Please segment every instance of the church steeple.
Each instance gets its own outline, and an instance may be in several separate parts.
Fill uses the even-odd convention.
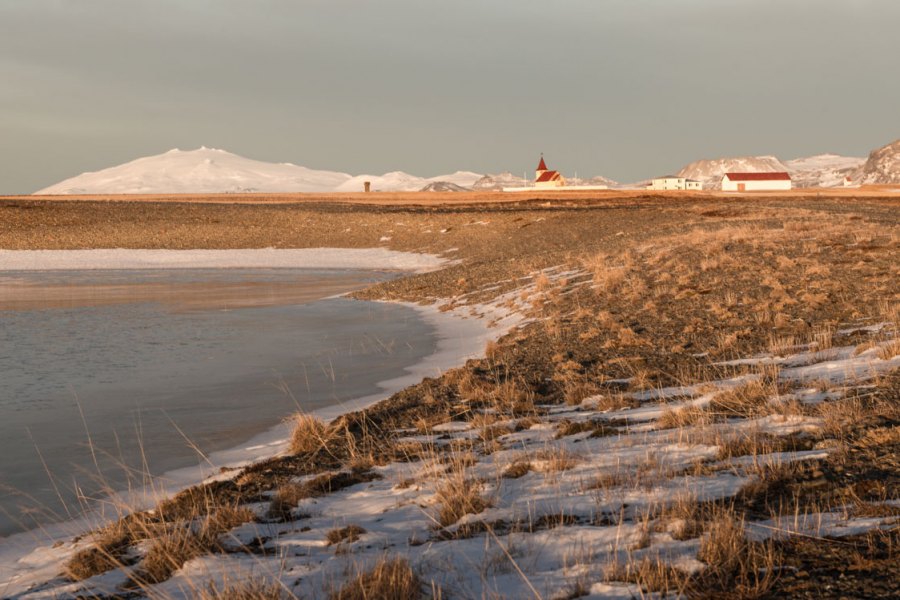
[[[540,161],[537,167],[536,172],[539,174],[548,170],[543,157],[543,153],[541,156]]]

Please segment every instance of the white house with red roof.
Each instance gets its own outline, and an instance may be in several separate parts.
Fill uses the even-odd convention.
[[[535,173],[535,188],[554,188],[566,186],[566,179],[557,171],[548,169],[542,154]]]
[[[739,192],[760,191],[785,191],[792,189],[792,182],[789,173],[785,172],[766,172],[744,173],[735,173],[729,172],[724,175],[722,179],[721,188],[724,191],[735,191]]]

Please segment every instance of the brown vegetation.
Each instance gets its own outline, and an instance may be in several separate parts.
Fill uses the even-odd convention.
[[[328,597],[332,600],[418,600],[423,597],[422,582],[405,559],[396,557],[391,558],[384,556],[372,568],[355,576]]]

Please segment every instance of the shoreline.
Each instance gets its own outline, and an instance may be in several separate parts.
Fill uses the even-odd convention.
[[[405,374],[377,382],[379,391],[347,402],[314,410],[309,413],[328,423],[347,414],[368,408],[427,377],[438,377],[445,371],[483,354],[486,344],[505,334],[519,322],[519,315],[504,313],[495,308],[491,311],[492,324],[488,327],[488,316],[464,315],[461,308],[443,311],[434,304],[381,300],[386,303],[412,308],[432,330],[437,344],[435,352],[404,368]],[[290,425],[283,421],[231,448],[210,453],[203,464],[168,471],[154,477],[152,482],[139,491],[117,491],[102,503],[114,506],[125,506],[130,511],[146,510],[188,488],[214,481],[232,478],[241,469],[252,464],[284,455],[287,450]],[[22,593],[37,581],[55,575],[64,556],[51,556],[55,547],[74,536],[79,537],[120,517],[116,514],[105,516],[92,513],[30,529],[0,538],[0,589],[7,584],[4,594]],[[2,566],[16,564],[43,553],[43,566],[32,567],[24,581],[13,585],[11,581],[19,575],[16,569]],[[395,253],[391,257],[395,265],[405,259],[405,264],[429,264],[427,259],[405,256],[411,253]],[[351,291],[328,297],[353,300]],[[340,252],[348,249],[327,249]],[[305,268],[326,268],[313,266]]]

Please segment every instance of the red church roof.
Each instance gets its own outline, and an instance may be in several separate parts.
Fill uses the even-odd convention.
[[[541,171],[546,171],[548,170],[543,157],[542,155],[541,158],[536,170]]]
[[[556,171],[547,170],[541,174],[536,180],[536,182],[547,182],[555,180],[559,178],[559,173]],[[540,163],[543,164],[543,159]]]
[[[788,172],[755,172],[753,173],[726,173],[725,177],[732,181],[754,181],[785,180],[790,180],[791,178]]]

